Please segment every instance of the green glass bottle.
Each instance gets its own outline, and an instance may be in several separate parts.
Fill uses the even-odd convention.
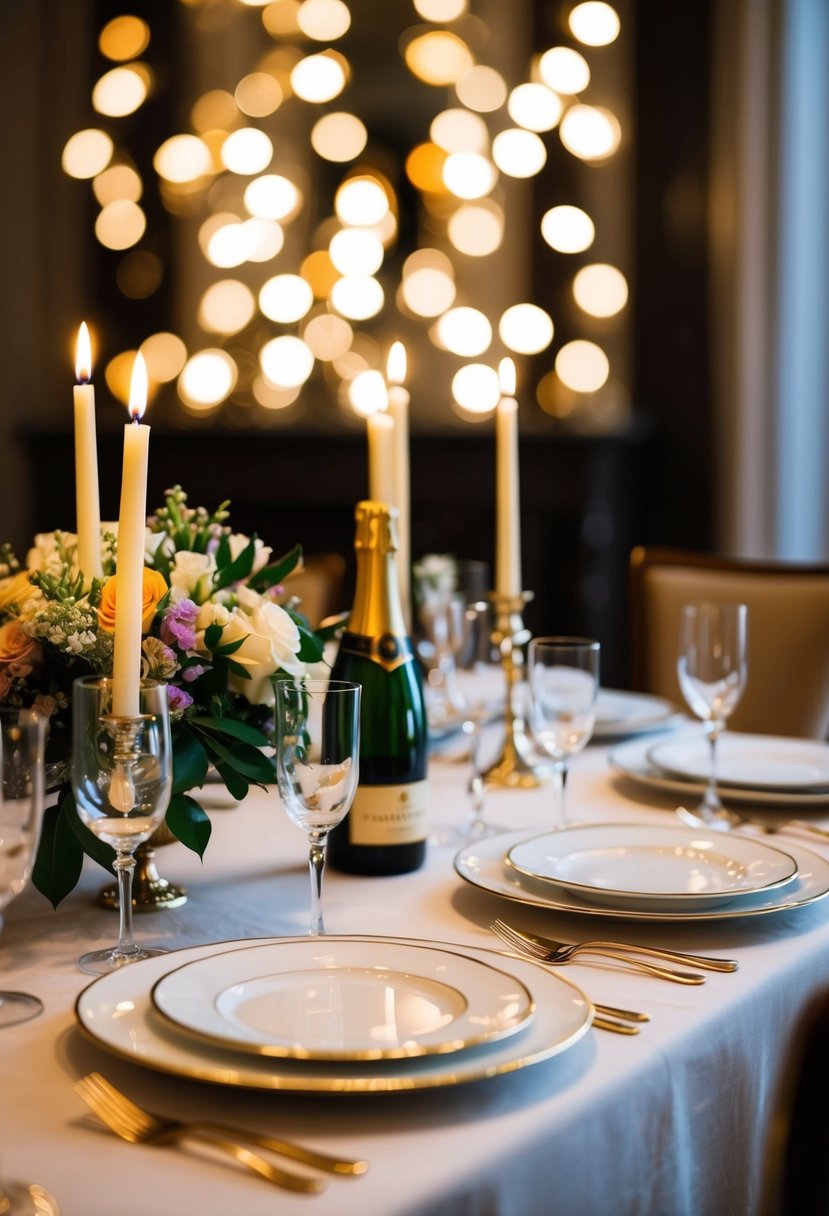
[[[330,677],[362,684],[359,787],[349,815],[330,833],[327,854],[330,865],[342,871],[368,875],[389,875],[409,872],[421,866],[425,857],[428,803],[427,758],[427,726],[421,675],[401,607],[394,558],[396,547],[396,509],[380,502],[361,501],[355,509],[357,576],[353,608]]]

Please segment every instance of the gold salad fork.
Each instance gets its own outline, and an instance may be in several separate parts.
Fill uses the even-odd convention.
[[[323,1179],[300,1175],[273,1164],[251,1149],[251,1145],[342,1177],[362,1174],[369,1168],[366,1161],[335,1158],[291,1142],[206,1122],[180,1122],[156,1116],[136,1105],[101,1075],[94,1072],[82,1078],[75,1085],[75,1090],[101,1120],[123,1139],[133,1143],[166,1144],[185,1139],[198,1140],[226,1152],[237,1161],[274,1184],[294,1191],[321,1192],[328,1185]]]
[[[572,945],[515,928],[498,919],[490,927],[494,932],[499,933],[499,928],[515,936],[525,948],[530,948],[539,953],[561,952],[563,962],[574,953],[599,950],[636,955],[644,955],[696,967],[700,969],[719,972],[735,972],[739,965],[737,960],[678,951],[672,949],[601,940],[578,943]]]
[[[496,920],[490,927],[508,946],[540,962],[547,962],[553,965],[564,965],[575,960],[581,953],[610,959],[659,978],[686,985],[697,985],[705,982],[705,976],[698,973],[671,969],[635,957],[630,953],[625,953],[630,947],[612,948],[613,943],[585,943],[567,944],[550,941],[542,944],[537,937],[514,929],[501,920]]]

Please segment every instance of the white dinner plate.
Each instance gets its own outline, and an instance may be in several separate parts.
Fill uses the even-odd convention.
[[[664,729],[688,720],[670,701],[656,696],[601,688],[598,693],[596,722],[593,733],[594,738],[613,738]]]
[[[461,878],[476,888],[526,905],[558,912],[573,912],[588,916],[634,921],[678,922],[734,919],[766,915],[816,902],[829,894],[829,862],[808,850],[787,840],[786,847],[798,866],[797,876],[782,888],[749,896],[744,899],[707,910],[641,910],[628,907],[602,906],[585,900],[574,892],[535,882],[504,863],[510,849],[528,837],[528,833],[517,831],[485,838],[460,850],[454,860],[456,871]]]
[[[81,1028],[95,1043],[118,1056],[163,1073],[230,1086],[288,1092],[375,1094],[453,1086],[515,1071],[546,1060],[571,1048],[590,1028],[593,1008],[581,990],[548,968],[493,951],[434,942],[430,945],[503,969],[532,994],[537,1013],[519,1033],[447,1056],[421,1056],[395,1060],[348,1062],[275,1060],[196,1042],[173,1031],[152,1005],[149,991],[164,974],[176,967],[239,947],[271,944],[276,939],[198,946],[144,960],[97,979],[81,993],[76,1003],[76,1017]],[[329,942],[358,941],[386,944],[424,944],[400,938],[362,936],[328,938]]]
[[[730,786],[766,790],[807,790],[819,787],[829,788],[829,744],[809,739],[727,732],[720,737],[717,746],[717,781]],[[710,750],[707,740],[701,738],[687,739],[663,740],[652,745],[647,752],[648,759],[654,767],[685,779],[707,781],[710,768]]]
[[[791,856],[752,838],[685,827],[618,823],[571,826],[514,844],[507,854],[508,863],[531,880],[573,892],[591,903],[644,910],[703,910],[785,885],[797,875],[797,864]]]
[[[654,766],[648,758],[648,753],[652,745],[648,739],[633,739],[612,749],[609,754],[609,762],[618,773],[650,788],[686,799],[703,793],[706,783],[667,775],[664,771]],[[794,790],[777,791],[749,789],[718,782],[719,793],[725,801],[739,804],[776,806],[783,804],[791,808],[824,807],[829,806],[829,789],[808,791]],[[684,735],[685,740],[705,737],[700,735]]]
[[[433,947],[396,942],[335,941],[322,937],[235,949],[182,965],[161,978],[150,993],[156,1009],[178,1027],[205,1041],[265,1056],[314,1060],[374,1060],[453,1052],[516,1032],[535,1014],[531,994],[513,976],[487,964]]]

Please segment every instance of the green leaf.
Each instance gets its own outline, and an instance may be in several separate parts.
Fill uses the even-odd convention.
[[[304,662],[313,663],[320,661],[323,656],[323,646],[316,634],[308,628],[298,622],[298,628],[300,636],[300,648],[298,654],[299,659]]]
[[[232,654],[239,650],[247,639],[244,636],[233,641],[217,647],[214,653],[218,656],[227,656]]]
[[[209,841],[212,828],[206,812],[194,798],[182,793],[175,793],[171,799],[166,815],[165,822],[176,837],[187,847],[202,857]]]
[[[302,557],[302,549],[301,545],[296,545],[289,553],[259,571],[248,580],[248,585],[254,590],[262,592],[275,585],[282,582],[298,565]]]
[[[186,723],[182,722],[173,727],[173,793],[178,794],[203,785],[206,779],[209,766],[209,760],[202,744]]]
[[[250,788],[250,783],[233,769],[222,761],[216,761],[215,768],[222,778],[226,788],[233,798],[240,802],[246,797]]]
[[[227,716],[220,717],[196,716],[189,720],[194,724],[209,730],[215,731],[249,743],[257,747],[267,746],[269,741],[265,735],[258,729],[236,718]]]
[[[228,586],[233,583],[246,579],[251,571],[256,553],[255,536],[234,561],[218,570],[213,578],[214,589],[218,590]]]
[[[227,671],[242,679],[251,679],[251,674],[249,670],[241,664],[231,659],[225,659]]]
[[[72,798],[69,792],[59,805],[45,808],[38,850],[32,873],[32,881],[37,890],[47,898],[55,909],[78,882],[83,864],[83,849],[67,823],[63,808],[66,797]]]
[[[317,627],[315,633],[318,639],[323,643],[335,637],[343,631],[347,626],[350,610],[337,615],[329,624],[322,627]]]
[[[213,651],[219,643],[223,632],[224,627],[214,622],[205,629],[204,642],[205,646],[208,650]]]
[[[217,756],[241,775],[256,783],[273,784],[275,777],[273,763],[256,748],[241,741],[227,745],[208,732],[204,732],[203,738],[207,747]]]
[[[116,858],[116,853],[114,849],[94,835],[78,816],[74,798],[71,794],[65,804],[67,808],[67,821],[68,825],[81,845],[85,853],[110,873],[115,875],[114,863]]]

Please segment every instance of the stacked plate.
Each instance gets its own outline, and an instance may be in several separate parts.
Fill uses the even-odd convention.
[[[670,701],[655,696],[608,689],[600,689],[597,700],[597,711],[593,737],[597,739],[608,739],[641,734],[667,729],[687,720]]]
[[[783,803],[795,807],[829,807],[829,744],[817,740],[725,732],[717,743],[718,785],[724,800],[740,803],[777,805]],[[689,798],[701,795],[708,778],[710,762],[709,747],[704,735],[698,730],[652,740],[638,739],[615,748],[610,754],[611,765],[620,773],[641,784]]]
[[[796,844],[780,850],[749,836],[676,826],[618,823],[573,826],[532,838],[521,832],[493,836],[462,849],[455,858],[455,870],[467,883],[499,896],[539,908],[631,920],[679,921],[736,918],[768,914],[814,902],[829,894],[829,862]]]
[[[109,1051],[165,1073],[248,1088],[319,1093],[377,1093],[455,1085],[519,1069],[557,1055],[574,1045],[590,1027],[592,1012],[584,993],[558,975],[532,963],[485,950],[387,937],[346,937],[323,936],[218,944],[187,949],[127,966],[94,982],[79,996],[75,1015],[86,1034]]]

